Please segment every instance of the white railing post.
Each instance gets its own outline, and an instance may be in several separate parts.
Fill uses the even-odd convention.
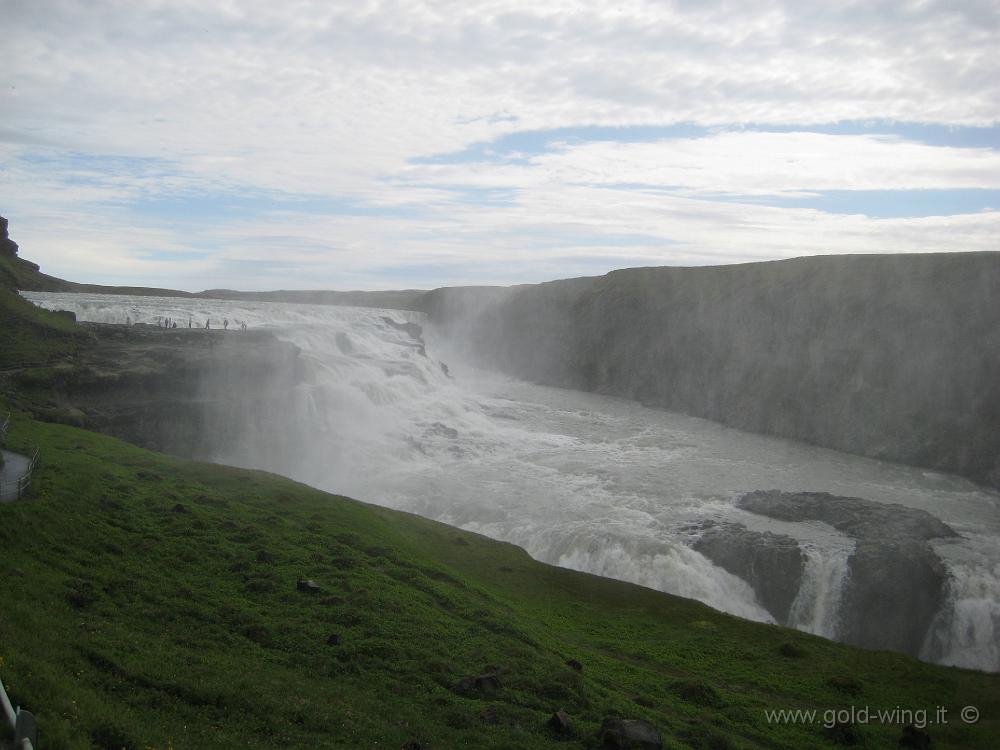
[[[0,708],[4,718],[14,731],[15,735],[14,740],[16,750],[33,750],[37,742],[37,726],[35,718],[30,712],[13,707],[3,686],[0,681]]]
[[[14,728],[16,724],[16,719],[17,713],[11,704],[6,692],[1,681],[0,683],[0,709],[2,709],[5,719],[10,726]]]

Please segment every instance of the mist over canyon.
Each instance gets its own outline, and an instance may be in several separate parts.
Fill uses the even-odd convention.
[[[180,455],[275,471],[321,488],[414,512],[520,545],[538,559],[687,596],[747,618],[783,624],[861,646],[898,650],[932,661],[994,671],[1000,669],[1000,497],[995,490],[998,466],[997,316],[998,256],[985,254],[898,258],[831,258],[703,269],[632,269],[603,277],[505,289],[446,289],[410,297],[404,311],[255,301],[26,292],[31,301],[102,325],[91,327],[100,344],[60,386],[65,417]],[[178,329],[155,328],[169,317]]]

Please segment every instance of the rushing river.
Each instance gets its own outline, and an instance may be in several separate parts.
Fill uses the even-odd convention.
[[[78,294],[25,293],[25,297],[46,308],[73,310],[81,321],[151,323],[168,317],[184,325],[221,327],[223,318],[230,320],[230,336],[239,336],[240,324],[269,329],[300,347],[309,364],[307,382],[293,388],[281,413],[247,414],[239,447],[210,457],[220,462],[271,470],[330,491],[409,511],[518,544],[539,560],[632,582],[695,599],[745,618],[773,622],[747,583],[710,562],[691,547],[700,520],[730,521],[795,537],[807,558],[803,581],[790,615],[795,627],[836,638],[837,609],[854,541],[825,524],[781,522],[738,509],[735,498],[750,490],[820,491],[924,509],[950,525],[961,537],[932,543],[949,573],[947,601],[933,645],[929,637],[922,656],[937,662],[1000,671],[1000,496],[959,478],[726,428],[712,422],[645,407],[635,402],[525,383],[465,366],[417,313],[294,304]],[[295,450],[276,451],[258,434],[263,426],[287,435]],[[427,350],[385,319],[423,324]]]

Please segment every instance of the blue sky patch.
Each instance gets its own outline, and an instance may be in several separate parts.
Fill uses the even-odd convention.
[[[974,213],[989,210],[1000,210],[1000,190],[984,189],[918,189],[914,190],[833,190],[817,192],[808,196],[785,197],[779,196],[698,196],[707,199],[727,202],[750,203],[787,208],[810,208],[834,214],[859,214],[878,219],[927,217]]]

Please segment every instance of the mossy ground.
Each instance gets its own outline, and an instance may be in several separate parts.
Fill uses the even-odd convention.
[[[765,709],[860,707],[949,708],[950,724],[927,728],[935,747],[996,747],[1000,736],[1000,677],[924,664],[900,655],[863,651],[789,630],[742,621],[686,599],[537,563],[517,548],[413,516],[333,496],[273,475],[174,459],[83,430],[14,417],[10,445],[40,444],[43,458],[30,499],[0,507],[0,539],[4,573],[0,580],[0,675],[15,701],[38,714],[43,748],[398,748],[412,739],[434,748],[596,748],[600,720],[609,715],[647,719],[659,727],[669,747],[834,747],[822,725],[768,724]],[[895,747],[901,726],[857,726],[865,747]],[[495,670],[504,686],[491,696],[460,690],[460,679]],[[573,717],[573,735],[557,740],[544,724],[559,707]],[[966,726],[956,718],[966,704],[980,708],[981,723]],[[312,578],[323,589],[316,595],[295,590],[298,578]]]

